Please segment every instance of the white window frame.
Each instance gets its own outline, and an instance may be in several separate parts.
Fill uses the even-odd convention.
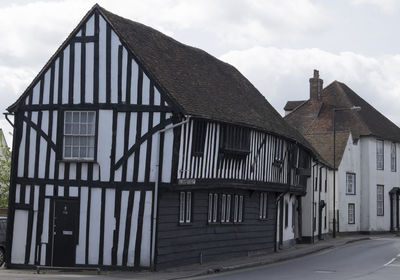
[[[392,172],[396,172],[397,168],[397,157],[396,144],[397,143],[393,142],[391,144],[391,170]]]
[[[217,223],[218,204],[218,194],[214,193],[209,193],[208,218],[208,223]]]
[[[377,140],[376,143],[376,154],[377,166],[377,170],[384,170],[384,140]]]
[[[180,193],[180,203],[179,222],[181,224],[188,224],[192,222],[192,213],[191,215],[192,209],[192,197],[191,192],[187,192],[183,191],[181,192]]]
[[[261,192],[260,195],[260,202],[259,215],[259,219],[264,220],[268,219],[268,193],[264,192]]]
[[[243,208],[244,200],[243,195],[234,194],[234,213],[233,222],[236,223],[242,223],[243,221]]]
[[[353,203],[349,203],[348,206],[348,224],[355,224],[355,204]]]
[[[349,195],[355,195],[356,193],[356,175],[355,173],[347,172],[346,175],[346,194]]]
[[[63,159],[68,160],[95,160],[96,150],[96,130],[97,132],[96,123],[96,111],[73,111],[64,111],[63,138],[63,152],[62,150]],[[81,118],[84,113],[86,113],[86,122],[81,122]],[[93,113],[93,118],[92,122],[89,122],[89,113]],[[74,149],[78,149],[78,156],[74,156]],[[69,114],[71,114],[71,119],[69,122],[67,116]],[[74,121],[75,116],[78,116],[79,120],[78,121]],[[81,144],[84,138],[87,145]],[[85,151],[85,155],[81,156],[83,148]],[[68,156],[67,149],[70,149],[70,153]],[[89,127],[91,127],[91,131],[89,131]],[[77,130],[73,131],[75,127]],[[69,141],[66,139],[70,139]],[[66,142],[70,142],[69,144]]]
[[[377,185],[377,216],[384,216],[384,185]]]
[[[231,204],[232,196],[229,194],[222,194],[221,199],[221,223],[227,223],[231,222]]]

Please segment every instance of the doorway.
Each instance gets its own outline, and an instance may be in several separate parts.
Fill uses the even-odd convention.
[[[79,236],[79,200],[63,199],[62,200],[56,199],[54,205],[54,211],[53,216],[54,220],[53,243],[53,254],[52,265],[59,267],[71,267],[75,265],[76,247]]]

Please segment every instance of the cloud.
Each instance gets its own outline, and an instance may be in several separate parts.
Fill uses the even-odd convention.
[[[396,0],[352,0],[351,3],[358,6],[361,5],[370,5],[375,6],[382,10],[384,12],[390,14],[394,13],[398,6],[398,1]]]
[[[337,80],[345,83],[364,99],[386,116],[398,124],[400,123],[400,114],[395,101],[400,99],[400,82],[398,78],[400,74],[400,55],[376,57],[369,57],[350,52],[343,52],[336,54],[318,49],[284,49],[272,47],[256,47],[245,50],[229,52],[219,57],[224,61],[232,64],[247,77],[279,112],[283,113],[283,108],[287,100],[304,100],[309,98],[309,79],[312,75],[313,69],[319,69],[321,77],[324,81],[324,87],[333,81]]]
[[[239,1],[223,0],[219,1],[209,0],[200,1],[194,0],[168,0],[162,1],[156,0],[140,1],[122,0],[117,2],[113,0],[100,0],[99,4],[117,14],[151,26],[186,43],[199,47],[215,54],[223,53],[231,49],[249,48],[256,44],[261,45],[270,44],[279,39],[283,33],[294,38],[310,31],[315,31],[319,28],[314,23],[314,19],[323,22],[322,10],[316,6],[309,0],[275,0],[267,1],[247,0]],[[0,49],[0,94],[2,98],[0,102],[1,112],[20,95],[89,9],[94,5],[95,1],[77,1],[73,0],[55,1],[18,0],[14,1],[0,1],[0,36],[1,40]]]

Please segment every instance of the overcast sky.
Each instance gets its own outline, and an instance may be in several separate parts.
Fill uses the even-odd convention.
[[[319,69],[325,87],[334,80],[343,82],[399,126],[400,122],[400,40],[397,32],[400,25],[400,1],[394,0],[266,0],[262,1],[252,0],[129,0],[125,1],[111,0],[97,0],[100,5],[112,12],[150,26],[186,44],[200,48],[238,68],[282,115],[283,107],[287,100],[307,100],[309,93],[309,80],[314,69]],[[96,1],[72,1],[0,0],[0,111],[2,112],[17,99],[55,51]],[[11,128],[1,115],[0,125],[7,133]],[[6,138],[11,145],[11,137]]]

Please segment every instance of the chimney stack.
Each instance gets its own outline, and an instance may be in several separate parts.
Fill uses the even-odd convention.
[[[313,77],[309,79],[310,85],[310,100],[320,100],[323,86],[323,80],[319,78],[319,71],[314,69],[314,75]]]

